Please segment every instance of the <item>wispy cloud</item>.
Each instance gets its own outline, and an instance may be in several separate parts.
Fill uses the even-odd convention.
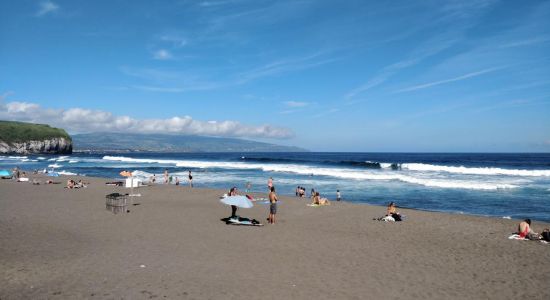
[[[523,47],[535,45],[543,43],[550,41],[550,37],[548,36],[540,36],[538,37],[534,37],[534,38],[518,40],[511,42],[506,43],[499,46],[501,48],[506,48]]]
[[[168,87],[148,86],[138,85],[134,85],[136,86],[130,86],[133,88],[145,91],[153,92],[172,93],[180,93],[186,91],[186,90],[182,88]]]
[[[291,108],[296,108],[305,107],[309,105],[311,103],[306,102],[292,101],[288,101],[284,102],[284,105]]]
[[[169,60],[173,58],[173,56],[170,51],[169,51],[165,49],[159,49],[153,53],[153,58],[157,60]]]
[[[517,99],[506,101],[492,105],[487,106],[479,108],[472,111],[475,113],[479,113],[496,110],[501,109],[522,107],[526,106],[549,105],[550,101],[540,100],[544,98],[537,98],[535,99]]]
[[[312,117],[316,118],[325,117],[325,116],[336,113],[341,110],[337,108],[332,108],[317,114]]]
[[[58,11],[60,7],[55,3],[51,1],[44,1],[39,4],[39,10],[37,11],[36,16],[40,17],[48,14],[57,12]]]
[[[174,48],[180,48],[185,46],[189,43],[188,38],[187,38],[181,34],[171,33],[169,34],[165,34],[160,36],[159,39],[164,42],[170,43]]]
[[[495,71],[499,69],[502,69],[502,67],[497,67],[499,68],[490,68],[479,71],[473,72],[466,74],[453,78],[437,81],[432,82],[418,85],[402,89],[396,91],[396,93],[406,92],[411,91],[423,89],[443,84],[459,81],[475,77],[491,72]]]
[[[317,53],[303,57],[286,59],[284,59],[275,61],[253,69],[236,74],[237,83],[245,83],[260,78],[288,72],[308,69],[330,63],[335,61],[339,58],[332,58],[324,59],[320,57],[324,54],[322,53]]]
[[[244,71],[228,73],[226,78],[213,80],[209,76],[209,72],[197,70],[190,72],[175,71],[150,68],[133,68],[125,66],[120,67],[120,71],[127,75],[145,80],[144,83],[132,85],[133,88],[151,91],[166,92],[182,92],[194,90],[209,90],[233,86],[242,85],[261,78],[312,68],[333,62],[339,58],[331,58],[327,59],[323,58],[323,53],[317,53],[308,56],[295,58],[282,59],[267,63],[259,67],[253,67]]]
[[[218,121],[205,121],[195,120],[189,116],[177,116],[166,119],[137,119],[127,116],[118,116],[106,111],[79,108],[57,109],[44,108],[37,104],[25,102],[9,102],[0,107],[0,119],[49,124],[54,126],[61,127],[71,132],[100,132],[104,131],[127,132],[160,133],[167,133],[191,135],[201,135],[231,137],[274,138],[282,139],[292,137],[293,133],[290,129],[268,125],[255,126],[243,124],[237,121],[228,120]]]
[[[416,49],[409,54],[409,58],[405,59],[389,65],[383,68],[379,72],[366,82],[358,87],[355,88],[345,94],[344,98],[349,100],[365,92],[382,84],[401,70],[414,66],[418,64],[425,59],[434,55],[446,49],[456,42],[456,40],[445,35],[433,38],[432,38],[432,39]],[[357,103],[357,100],[352,102]]]

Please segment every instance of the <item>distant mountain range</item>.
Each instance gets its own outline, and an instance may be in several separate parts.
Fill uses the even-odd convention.
[[[86,151],[105,151],[128,152],[303,152],[308,150],[296,147],[284,146],[254,141],[232,138],[223,138],[199,136],[190,136],[159,134],[140,134],[118,133],[90,133],[88,134],[78,134],[72,135],[73,144],[73,148],[75,152]]]

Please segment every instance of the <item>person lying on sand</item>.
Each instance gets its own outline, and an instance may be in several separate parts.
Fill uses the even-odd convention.
[[[80,180],[75,184],[75,188],[86,188],[89,183],[87,181],[86,183],[81,180]]]
[[[532,230],[530,226],[531,225],[531,221],[530,219],[526,219],[518,224],[518,233],[521,238],[524,238],[532,240],[540,240],[541,236],[537,233]]]

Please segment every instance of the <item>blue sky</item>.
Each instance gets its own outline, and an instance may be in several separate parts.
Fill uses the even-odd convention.
[[[208,1],[62,1],[0,0],[0,119],[40,122],[62,127],[72,133],[98,131],[157,132],[237,137],[302,147],[315,151],[528,152],[550,151],[550,1],[308,1],[216,0]]]

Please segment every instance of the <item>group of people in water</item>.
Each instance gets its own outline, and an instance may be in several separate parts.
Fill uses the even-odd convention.
[[[164,184],[170,184],[174,183],[174,184],[179,186],[181,182],[180,181],[179,177],[170,175],[167,169],[166,168],[163,174],[163,180]],[[189,187],[193,188],[193,178],[192,171],[188,170],[188,181]],[[149,183],[152,184],[156,183],[157,179],[155,174],[153,174],[153,175],[149,177]]]

